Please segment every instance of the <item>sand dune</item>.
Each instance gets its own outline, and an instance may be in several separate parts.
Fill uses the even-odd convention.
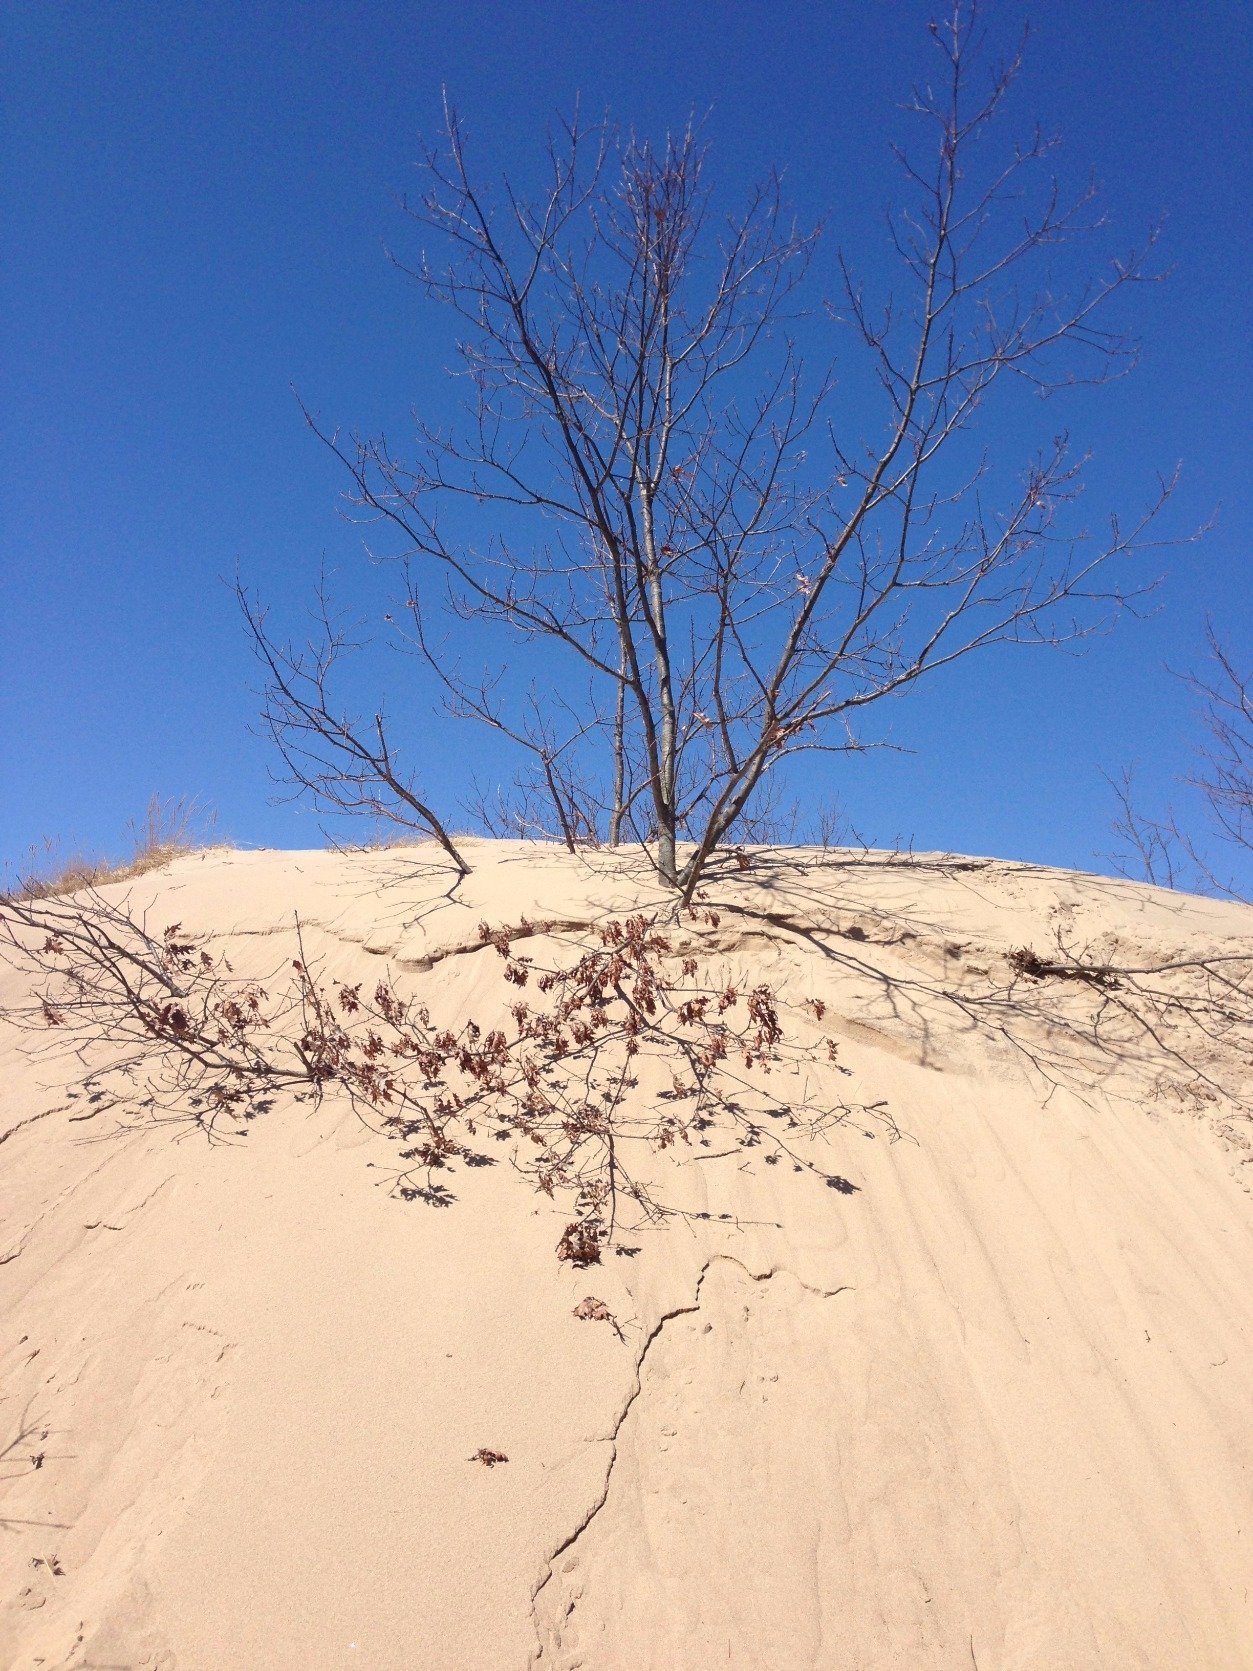
[[[285,1097],[220,1138],[104,1091],[55,1035],[0,1028],[4,1091],[0,1125],[0,1663],[15,1668],[625,1668],[1253,1666],[1253,1269],[1250,1014],[1232,1005],[1210,1026],[1205,963],[1253,957],[1253,910],[1104,879],[978,859],[775,850],[712,881],[699,955],[718,979],[768,981],[792,1007],[810,1001],[809,1060],[780,1069],[848,1110],[822,1133],[756,1138],[714,1126],[639,1161],[669,1216],[635,1227],[625,1213],[601,1262],[579,1270],[554,1256],[570,1208],[531,1189],[500,1141],[443,1169],[444,1206],[397,1194],[395,1148],[340,1100]],[[510,993],[478,923],[523,926],[538,955],[569,958],[609,916],[667,908],[639,858],[470,842],[474,871],[455,891],[428,852],[199,854],[108,893],[151,921],[204,930],[240,971],[266,980],[294,955],[297,913],[308,958],[343,982],[379,979],[448,1015],[501,1013]],[[1018,947],[1133,972],[1114,985],[1024,976],[1008,956]],[[0,1003],[20,1003],[24,977],[0,965]]]

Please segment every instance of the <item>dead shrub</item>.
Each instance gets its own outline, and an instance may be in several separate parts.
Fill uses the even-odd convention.
[[[211,1137],[242,1135],[253,1112],[277,1091],[344,1094],[365,1122],[399,1145],[394,1193],[440,1204],[452,1199],[441,1177],[451,1163],[488,1164],[480,1146],[485,1136],[515,1140],[515,1164],[541,1193],[574,1208],[556,1253],[578,1269],[599,1263],[626,1201],[647,1219],[666,1213],[638,1172],[633,1154],[691,1145],[718,1122],[745,1148],[766,1145],[799,1165],[788,1134],[817,1133],[848,1115],[848,1107],[772,1096],[763,1081],[781,1060],[806,1066],[821,1053],[786,1037],[778,999],[770,986],[701,981],[700,928],[716,925],[716,913],[692,911],[686,941],[643,914],[607,921],[566,960],[546,964],[515,946],[535,930],[481,927],[480,944],[501,959],[504,982],[518,993],[492,1016],[444,1026],[385,979],[351,984],[324,979],[308,961],[297,922],[297,956],[265,983],[238,978],[225,957],[176,923],[154,932],[93,890],[84,897],[9,900],[0,915],[8,952],[33,977],[31,1000],[8,1018],[28,1027],[54,1028],[84,1050],[105,1050],[113,1072],[169,1118],[195,1122]],[[640,1092],[644,1072],[667,1090]]]

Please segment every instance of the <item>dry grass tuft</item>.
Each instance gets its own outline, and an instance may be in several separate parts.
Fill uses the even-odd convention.
[[[79,853],[63,856],[56,841],[49,839],[31,853],[28,868],[0,898],[34,900],[72,894],[87,888],[128,880],[160,868],[184,854],[225,843],[216,835],[216,815],[195,798],[181,797],[168,798],[154,793],[141,818],[128,823],[132,854],[125,860],[110,860]]]
[[[330,849],[334,852],[349,855],[413,848],[429,845],[434,838],[427,832],[415,827],[389,825],[384,822],[369,827],[368,831],[354,836],[351,841],[340,840],[324,831],[324,836]],[[475,832],[468,830],[458,830],[451,833],[457,842],[475,839]]]

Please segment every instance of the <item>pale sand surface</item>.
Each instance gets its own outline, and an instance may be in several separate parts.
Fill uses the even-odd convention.
[[[838,1125],[814,1147],[852,1193],[727,1140],[655,1157],[655,1180],[684,1215],[626,1237],[638,1251],[580,1272],[554,1258],[568,1209],[536,1195],[509,1162],[448,1171],[454,1202],[441,1210],[389,1193],[393,1149],[334,1101],[276,1105],[233,1144],[89,1104],[79,1065],[0,1031],[0,1445],[0,1664],[12,1668],[615,1667],[1232,1667],[1253,1665],[1253,1249],[1247,1107],[1253,1071],[1196,1030],[1155,1041],[1132,1025],[1095,1047],[1083,1037],[1094,993],[1060,986],[1047,995],[1073,1028],[957,1000],[1005,980],[1007,952],[1064,936],[1135,961],[1253,950],[1253,910],[1070,873],[978,860],[774,853],[710,887],[722,910],[716,956],[796,999],[820,997],[845,1070],[839,1094],[891,1113]],[[480,1014],[506,1001],[498,957],[478,947],[476,925],[560,920],[567,945],[599,920],[660,900],[636,858],[572,858],[544,847],[472,842],[474,871],[451,900],[427,850],[353,854],[206,853],[117,889],[156,921],[209,930],[238,967],[263,975],[291,956],[297,910],[311,954],[339,979],[375,980]],[[625,1335],[572,1314],[586,1294],[605,1300]],[[491,1470],[468,1459],[482,1446],[510,1458]]]

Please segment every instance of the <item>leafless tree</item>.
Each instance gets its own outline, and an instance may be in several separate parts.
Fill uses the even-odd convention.
[[[1205,739],[1197,749],[1197,766],[1186,782],[1200,797],[1210,835],[1247,858],[1253,854],[1253,676],[1240,670],[1230,649],[1221,641],[1211,623],[1206,626],[1211,665],[1207,674],[1181,674],[1181,679],[1198,703]],[[1215,863],[1204,855],[1204,837],[1191,829],[1172,806],[1161,819],[1148,816],[1137,807],[1132,773],[1125,770],[1113,786],[1120,808],[1113,827],[1125,846],[1113,857],[1124,874],[1137,874],[1160,885],[1174,887],[1189,883],[1228,897],[1243,898],[1241,890],[1215,868]]]
[[[1211,673],[1207,678],[1192,676],[1187,681],[1195,696],[1200,699],[1209,740],[1200,752],[1200,767],[1193,781],[1203,793],[1220,837],[1247,851],[1253,851],[1253,674],[1239,670],[1230,651],[1222,644],[1211,625],[1206,629],[1212,658]]]
[[[424,190],[405,208],[441,249],[408,270],[427,297],[454,312],[468,396],[463,423],[444,431],[416,416],[418,448],[408,459],[384,437],[345,439],[308,420],[347,470],[355,513],[379,528],[372,554],[404,562],[408,639],[441,681],[450,709],[499,730],[533,760],[521,804],[550,804],[549,827],[567,841],[635,837],[650,845],[661,879],[689,900],[715,849],[739,838],[762,790],[792,757],[873,747],[857,730],[863,711],[975,652],[1002,643],[1057,644],[1096,630],[1152,583],[1136,565],[1173,483],[1161,480],[1143,512],[1094,536],[1073,521],[1084,461],[1058,433],[1018,469],[982,449],[976,433],[994,392],[1102,383],[1131,369],[1136,345],[1113,326],[1112,302],[1146,277],[1155,234],[1066,293],[1056,283],[1057,250],[1098,233],[1104,222],[1089,188],[1068,199],[1048,171],[1055,142],[1039,131],[994,157],[994,133],[1022,56],[988,71],[976,4],[957,0],[943,25],[932,24],[935,78],[915,89],[908,108],[923,136],[919,149],[899,149],[903,199],[888,219],[900,287],[875,305],[843,255],[826,327],[859,349],[880,403],[854,436],[831,374],[807,370],[792,332],[808,305],[817,235],[790,220],[774,175],[732,220],[714,212],[704,150],[691,130],[659,147],[572,122],[548,145],[545,188],[532,199],[507,184],[495,201],[471,165],[461,123],[448,109],[444,145],[423,157]],[[503,630],[516,655],[543,650],[543,687],[521,691],[515,669],[484,678],[464,668],[456,646],[488,640],[457,625]],[[351,753],[368,773],[386,753],[381,742]]]

